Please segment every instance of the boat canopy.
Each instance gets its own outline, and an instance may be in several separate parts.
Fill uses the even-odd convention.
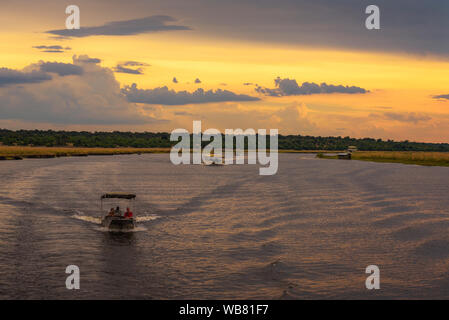
[[[101,196],[101,199],[132,199],[136,198],[136,196],[135,194],[119,193],[106,193]]]

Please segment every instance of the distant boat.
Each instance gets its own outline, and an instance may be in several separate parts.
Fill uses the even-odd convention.
[[[341,153],[337,154],[338,158],[338,159],[342,159],[351,160],[351,153],[347,152],[348,153]]]
[[[203,165],[212,166],[222,166],[224,165],[224,161],[223,157],[220,157],[211,156],[207,157],[207,162],[203,161],[202,163]]]

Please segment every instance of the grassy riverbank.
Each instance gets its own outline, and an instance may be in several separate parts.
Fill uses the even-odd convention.
[[[278,153],[298,153],[317,154],[324,154],[335,153],[344,152],[342,151],[338,151],[320,150],[298,150],[284,149],[280,149],[279,148]]]
[[[45,147],[1,146],[0,144],[0,160],[20,160],[26,158],[52,158],[59,157],[80,156],[103,155],[137,154],[148,153],[169,153],[172,148],[89,148],[67,147]],[[330,151],[288,150],[279,150],[280,153],[325,153]]]
[[[403,151],[405,152],[397,151],[359,151],[352,154],[352,159],[355,160],[379,162],[397,163],[421,165],[428,166],[449,166],[449,152],[413,152]],[[329,159],[336,159],[339,157],[332,155],[318,154],[318,158]]]
[[[171,148],[88,148],[66,147],[32,147],[10,146],[0,146],[0,160],[18,160],[26,158],[50,158],[61,157],[78,156],[103,155],[137,154],[144,153],[168,153]]]

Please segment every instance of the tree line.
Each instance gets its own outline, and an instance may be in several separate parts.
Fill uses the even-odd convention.
[[[163,132],[102,132],[37,130],[14,130],[0,129],[0,144],[11,146],[36,146],[59,147],[65,146],[82,147],[102,147],[106,148],[123,147],[145,148],[160,147],[170,147],[177,143],[170,140],[170,134]],[[369,138],[331,137],[292,135],[278,135],[279,150],[327,150],[332,151],[345,150],[349,146],[355,146],[362,151],[420,151],[449,152],[449,143],[423,143],[419,142],[386,140]],[[269,139],[267,139],[267,145],[269,145]]]

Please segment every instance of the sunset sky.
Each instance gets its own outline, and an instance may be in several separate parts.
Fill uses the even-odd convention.
[[[414,0],[340,0],[281,0],[277,1],[259,0],[131,0],[69,1],[45,0],[27,1],[0,1],[0,128],[17,129],[34,129],[150,131],[171,131],[177,128],[192,130],[192,120],[203,120],[203,129],[250,128],[277,128],[281,134],[366,137],[433,142],[449,142],[449,5],[447,0],[418,1]],[[372,3],[378,5],[381,11],[381,30],[365,29],[365,8]],[[77,4],[81,12],[81,30],[65,30],[66,6]]]

